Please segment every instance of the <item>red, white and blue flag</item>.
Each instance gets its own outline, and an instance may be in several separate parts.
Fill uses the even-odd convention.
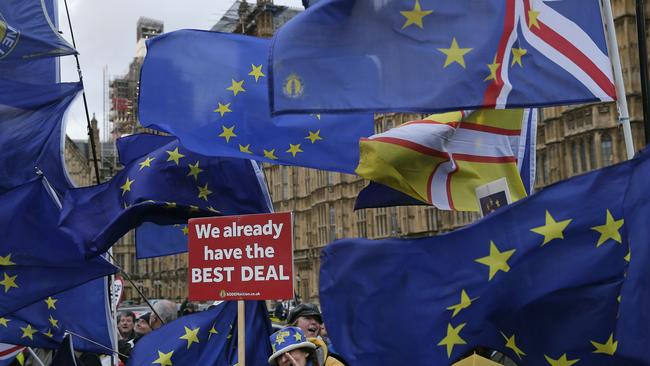
[[[0,366],[8,365],[13,361],[18,354],[22,352],[25,348],[24,346],[20,346],[8,344],[0,343]]]

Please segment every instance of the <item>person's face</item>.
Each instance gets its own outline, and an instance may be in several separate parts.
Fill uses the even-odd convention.
[[[313,316],[299,316],[296,322],[296,326],[302,329],[306,336],[306,337],[310,338],[317,337],[320,333],[320,329],[321,325],[319,322],[317,317]]]
[[[139,319],[136,321],[135,328],[135,332],[142,335],[147,334],[152,330],[148,322],[144,319]]]
[[[133,330],[134,326],[133,318],[129,316],[122,315],[119,320],[118,327],[119,331],[123,334],[127,334],[131,332]]]
[[[277,362],[278,360],[278,366],[306,366],[307,362],[308,353],[301,349],[295,349],[285,353],[278,357]]]

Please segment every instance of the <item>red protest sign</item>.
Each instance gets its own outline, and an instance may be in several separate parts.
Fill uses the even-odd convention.
[[[289,299],[293,298],[292,265],[293,261],[293,230],[292,213],[277,213],[189,219],[188,245],[189,299],[193,301],[220,300],[252,300]]]

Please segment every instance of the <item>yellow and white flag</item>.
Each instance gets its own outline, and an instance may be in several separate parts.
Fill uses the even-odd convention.
[[[507,180],[512,202],[527,196],[518,168],[525,153],[525,134],[536,132],[522,127],[522,123],[532,117],[536,120],[537,109],[510,109],[505,110],[484,110],[452,112],[432,115],[422,120],[409,122],[380,134],[374,135],[360,141],[360,160],[356,173],[364,178],[381,183],[441,209],[467,211],[479,211],[475,191],[476,187],[503,177]]]

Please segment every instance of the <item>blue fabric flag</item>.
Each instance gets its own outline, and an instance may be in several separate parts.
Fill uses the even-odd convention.
[[[44,0],[5,0],[0,3],[0,64],[11,61],[24,61],[36,58],[68,55],[77,53],[72,47],[59,33],[49,15]]]
[[[544,2],[524,0],[487,1],[461,0],[412,0],[380,2],[369,0],[321,0],[288,22],[276,32],[272,45],[269,75],[272,113],[329,113],[339,111],[393,111],[434,112],[483,107],[526,107],[614,100],[615,92],[598,0]]]
[[[113,349],[112,330],[113,325],[108,304],[107,283],[106,278],[98,278],[82,285],[57,293],[8,315],[0,317],[0,342],[40,348],[56,349],[62,346],[66,332],[74,333],[75,339],[74,344],[76,350],[99,353],[108,353],[107,349]],[[92,340],[92,343],[76,335]],[[104,346],[98,346],[95,342]]]
[[[17,357],[25,348],[21,346],[17,346],[9,344],[0,344],[0,366],[8,366],[12,364]]]
[[[86,261],[83,247],[74,243],[71,237],[59,230],[57,225],[60,212],[42,181],[37,180],[16,188],[0,196],[0,230],[3,234],[3,239],[0,243],[0,317],[5,315],[48,296],[105,275],[115,273],[117,269],[101,257]]]
[[[232,215],[270,212],[271,208],[262,173],[255,162],[243,159],[207,157],[186,150],[174,137],[139,134],[120,139],[117,148],[125,168],[109,181],[97,186],[74,189],[66,192],[60,222],[62,229],[71,235],[79,245],[85,246],[90,255],[102,253],[129,230],[146,221],[162,224],[185,223],[189,217],[212,215]]]
[[[2,155],[0,162],[0,193],[38,178],[37,170],[41,170],[52,186],[60,192],[64,191],[71,186],[64,168],[62,138],[62,121],[64,113],[81,88],[81,83],[69,83],[37,85],[8,81],[2,81],[8,88],[0,88],[0,151]]]
[[[206,311],[182,317],[152,332],[140,339],[135,347],[127,364],[129,366],[141,366],[154,364],[169,365],[200,365],[231,366],[237,364],[237,301],[222,303],[215,307]],[[267,360],[271,353],[271,346],[267,337],[273,332],[264,301],[251,302],[246,300],[246,313],[245,317],[246,329],[246,364],[255,365],[268,365]]]
[[[50,366],[77,366],[76,358],[74,353],[74,349],[71,336],[68,333],[64,338],[59,348],[55,354],[53,358],[52,362]]]
[[[144,223],[136,229],[135,239],[136,251],[136,257],[140,259],[163,256],[187,252],[188,245],[187,228],[186,224],[179,224],[164,226],[151,223]]]
[[[267,77],[268,40],[240,35],[201,31],[183,30],[165,34],[147,41],[147,54],[142,68],[139,107],[139,117],[143,126],[159,129],[177,136],[188,149],[206,155],[240,157],[274,163],[353,173],[359,158],[358,139],[373,134],[373,114],[339,116],[311,115],[270,118]]]
[[[386,240],[343,239],[326,247],[321,258],[320,289],[322,307],[329,334],[338,352],[353,365],[447,365],[479,346],[501,351],[521,365],[572,365],[578,361],[586,365],[648,365],[650,361],[645,345],[649,343],[650,316],[642,310],[650,307],[650,289],[647,278],[650,255],[647,243],[650,232],[646,219],[650,213],[647,184],[650,179],[650,151],[645,151],[636,159],[561,182],[495,213],[468,227],[441,236],[409,240],[390,239]]]

